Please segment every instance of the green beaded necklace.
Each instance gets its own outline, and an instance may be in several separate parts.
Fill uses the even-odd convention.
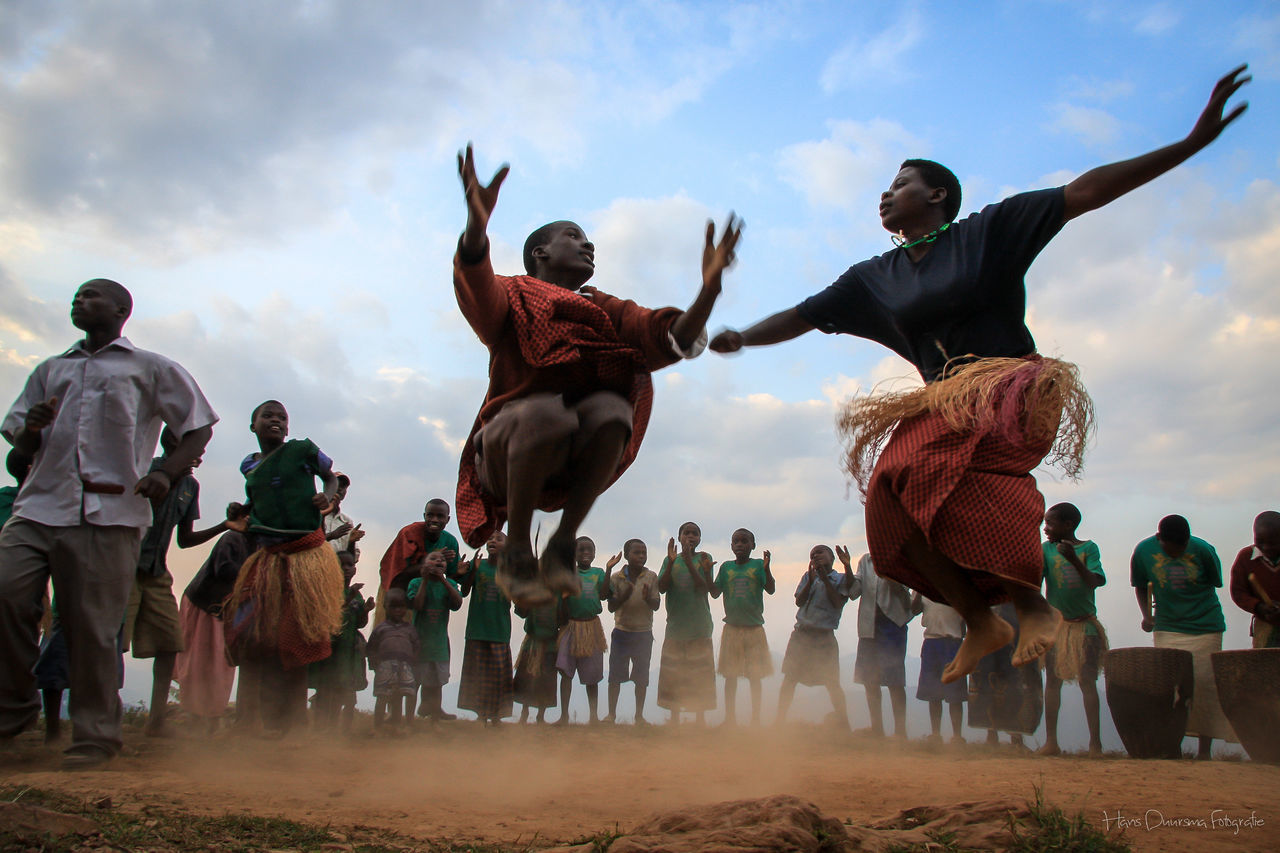
[[[891,235],[891,240],[897,247],[905,250],[921,244],[928,244],[936,241],[940,236],[944,232],[950,227],[951,223],[948,222],[928,234],[909,242],[906,241],[905,235],[900,232],[895,235]]]

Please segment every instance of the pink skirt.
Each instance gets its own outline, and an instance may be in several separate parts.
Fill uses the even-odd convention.
[[[223,622],[196,606],[184,595],[180,607],[180,622],[185,648],[176,658],[174,676],[180,687],[179,698],[182,709],[195,716],[205,718],[216,718],[226,714],[235,675],[235,668],[227,662]]]

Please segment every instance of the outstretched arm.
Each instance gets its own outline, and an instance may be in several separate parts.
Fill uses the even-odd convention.
[[[744,347],[771,345],[791,340],[815,328],[792,307],[772,315],[741,331],[731,329],[727,329],[717,334],[710,342],[710,349],[720,353],[733,353]]]
[[[1245,112],[1248,103],[1241,103],[1224,115],[1229,98],[1252,77],[1244,74],[1248,65],[1241,65],[1219,80],[1213,90],[1207,105],[1188,136],[1177,142],[1135,158],[1095,168],[1077,178],[1065,187],[1064,219],[1068,220],[1101,207],[1172,169],[1213,142],[1227,126]]]
[[[722,290],[722,272],[734,263],[736,245],[740,238],[743,222],[731,212],[725,226],[723,235],[719,245],[715,245],[715,226],[713,221],[707,221],[705,242],[702,263],[702,285],[693,303],[672,325],[671,333],[682,352],[687,352],[703,333],[711,311]]]
[[[482,256],[488,246],[487,225],[495,207],[501,186],[509,171],[509,164],[502,164],[487,187],[480,183],[476,175],[472,146],[469,142],[464,152],[459,152],[457,159],[460,179],[463,185],[468,211],[467,223],[461,239],[461,249],[467,258],[472,259]]]

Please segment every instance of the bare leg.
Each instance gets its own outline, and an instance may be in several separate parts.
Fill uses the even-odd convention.
[[[1082,693],[1084,708],[1090,736],[1089,745],[1089,755],[1093,757],[1102,756],[1102,746],[1100,736],[1100,720],[1099,697],[1096,681],[1086,681],[1082,679],[1080,685]]]
[[[381,730],[384,724],[384,718],[386,714],[388,705],[388,701],[386,697],[378,697],[375,702],[374,723],[375,732]]]
[[[826,686],[836,714],[837,725],[842,729],[847,731],[850,727],[848,717],[848,713],[846,699],[844,692],[837,681]]]
[[[944,670],[941,679],[942,683],[952,683],[974,671],[982,658],[1012,641],[1015,633],[1010,625],[992,612],[985,599],[969,577],[967,572],[944,555],[929,546],[921,533],[916,531],[904,546],[904,554],[914,567],[942,593],[948,604],[960,612],[966,623],[967,632],[955,657]]]
[[[605,720],[609,722],[616,722],[616,714],[621,684],[619,683],[610,682],[608,686],[608,714]]]
[[[1198,749],[1197,760],[1211,760],[1212,756],[1211,745],[1212,747],[1212,737],[1202,736],[1198,736]]]
[[[1061,613],[1048,604],[1038,589],[1003,580],[1001,585],[1009,594],[1018,614],[1019,628],[1017,645],[1014,651],[1012,662],[1014,666],[1021,666],[1042,656],[1053,646],[1062,620]]]
[[[738,677],[726,677],[723,690],[723,698],[725,709],[725,725],[733,726],[737,725],[736,712]]]
[[[529,713],[529,706],[527,705],[522,706],[522,710],[518,721],[520,725],[526,724],[528,719]]]
[[[554,725],[561,726],[567,725],[569,720],[569,703],[571,695],[572,685],[572,675],[561,671],[560,676],[560,716]]]
[[[45,718],[45,735],[44,740],[46,744],[55,742],[60,739],[61,731],[62,689],[44,689],[42,693],[43,706]]]
[[[1057,740],[1057,729],[1061,700],[1061,692],[1062,682],[1051,669],[1046,669],[1046,680],[1044,700],[1046,735],[1045,744],[1038,750],[1038,754],[1051,756],[1060,754],[1061,750]]]
[[[647,697],[647,685],[636,684],[635,687],[635,700],[636,704],[635,721],[637,725],[643,724],[647,724],[647,721],[643,715],[643,709],[645,705]]]
[[[964,710],[962,702],[950,702],[949,707],[953,743],[963,743],[964,739],[962,733]]]
[[[153,662],[153,685],[148,720],[143,732],[149,737],[170,737],[173,733],[166,727],[166,715],[169,689],[172,679],[177,653],[158,653]]]
[[[630,435],[628,427],[620,423],[614,422],[602,425],[570,466],[568,481],[570,485],[557,530],[549,539],[540,564],[544,581],[553,593],[577,594],[581,587],[574,566],[574,552],[579,527],[595,502],[614,475]]]
[[[589,709],[589,722],[593,725],[598,723],[598,703],[599,695],[598,684],[590,684],[585,686],[588,699]]]
[[[889,686],[888,692],[894,717],[894,736],[904,740],[907,736],[905,715],[906,711],[906,695],[904,686]]]
[[[507,461],[506,482],[503,486],[508,511],[507,542],[499,563],[497,582],[515,604],[530,607],[546,604],[553,600],[553,594],[538,579],[538,563],[531,541],[531,527],[533,514],[549,479],[566,468],[569,457],[569,436],[577,423],[577,415],[557,407],[531,407],[525,411],[518,428],[511,433],[506,446]]]
[[[940,742],[941,738],[942,704],[942,700],[930,700],[928,704],[931,728],[931,739]]]
[[[879,685],[864,685],[865,696],[870,718],[870,733],[877,737],[882,737],[884,733],[882,714],[882,704],[881,689]]]
[[[783,724],[793,700],[797,683],[788,676],[784,676],[784,681],[780,689],[778,708],[775,723],[777,726]]]
[[[751,724],[758,727],[761,723],[762,686],[761,679],[749,679],[752,705],[752,711]]]

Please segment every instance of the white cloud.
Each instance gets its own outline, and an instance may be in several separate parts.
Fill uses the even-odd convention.
[[[908,156],[919,156],[927,151],[927,145],[897,122],[877,118],[864,122],[844,120],[831,122],[829,137],[820,141],[795,143],[782,150],[779,157],[779,168],[781,180],[803,193],[810,204],[819,207],[846,209],[866,204],[868,197],[887,185],[902,160]]]
[[[1138,11],[1139,17],[1134,26],[1134,30],[1139,34],[1149,36],[1164,36],[1177,27],[1183,17],[1179,11],[1170,8],[1165,4],[1161,3]]]
[[[1050,125],[1051,129],[1069,134],[1092,146],[1100,146],[1111,142],[1118,137],[1121,127],[1121,122],[1105,110],[1066,103],[1059,103],[1052,108],[1055,116]]]
[[[904,58],[924,38],[925,30],[921,13],[914,8],[905,10],[900,17],[884,30],[869,36],[859,33],[844,44],[826,60],[820,75],[820,85],[825,93],[831,94],[868,82],[881,82],[887,79],[900,80],[909,73]]]

